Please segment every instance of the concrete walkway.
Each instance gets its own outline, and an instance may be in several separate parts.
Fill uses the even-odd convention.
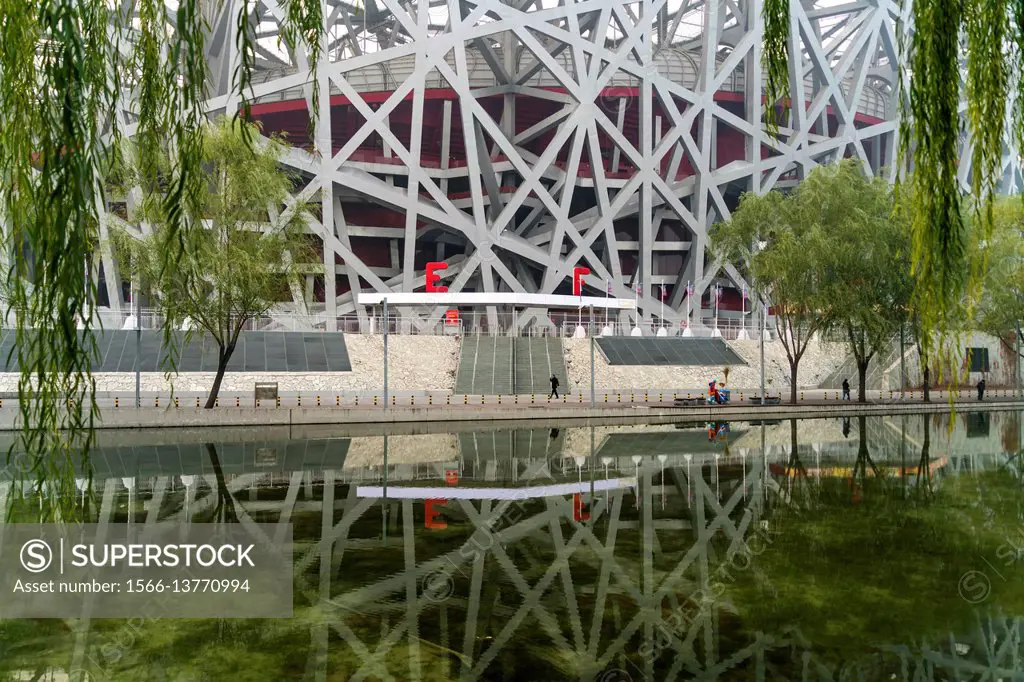
[[[607,419],[752,420],[934,412],[947,412],[950,408],[949,393],[932,391],[930,404],[922,402],[920,391],[903,397],[876,392],[867,403],[838,401],[834,391],[804,391],[798,403],[766,406],[752,405],[747,394],[733,393],[734,401],[726,406],[673,407],[673,394],[662,392],[598,393],[596,404],[591,405],[589,395],[574,394],[559,400],[549,400],[547,396],[416,396],[394,397],[386,407],[382,396],[366,399],[337,404],[321,397],[297,396],[292,404],[253,406],[252,399],[205,410],[186,403],[179,397],[177,407],[164,401],[161,406],[127,407],[128,401],[119,398],[101,398],[99,428],[114,429],[141,428],[180,428],[246,426],[279,426],[329,424],[546,420],[557,419]],[[1013,391],[1000,389],[987,394],[984,402],[978,402],[973,394],[962,392],[954,398],[955,409],[962,411],[1024,409],[1024,396],[1013,397]],[[18,406],[7,400],[0,409],[0,432],[21,428]],[[701,395],[694,391],[690,397]]]

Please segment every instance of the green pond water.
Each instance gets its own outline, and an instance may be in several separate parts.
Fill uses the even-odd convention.
[[[95,523],[291,523],[294,538],[293,617],[279,619],[164,619],[147,612],[134,619],[0,620],[0,680],[262,681],[267,680],[574,680],[609,682],[690,679],[761,680],[1024,680],[1021,619],[1024,609],[1024,485],[1020,413],[995,412],[751,423],[597,423],[525,429],[463,426],[455,433],[430,428],[356,429],[178,431],[101,434],[89,467],[64,474],[82,484],[79,519]],[[9,477],[0,484],[6,523],[35,521],[54,503],[46,490]]]

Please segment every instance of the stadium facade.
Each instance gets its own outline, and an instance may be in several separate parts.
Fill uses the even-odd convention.
[[[643,321],[699,325],[710,320],[718,287],[723,317],[738,314],[746,281],[735,264],[719,262],[708,250],[707,227],[729,217],[741,194],[790,186],[815,166],[849,156],[873,174],[892,174],[897,141],[897,22],[901,9],[895,0],[822,0],[791,3],[791,87],[793,100],[804,103],[784,119],[777,138],[767,135],[763,117],[762,25],[760,0],[549,0],[419,0],[367,0],[359,6],[326,0],[325,51],[317,73],[321,92],[318,128],[310,138],[311,73],[306,52],[287,52],[276,39],[281,8],[271,0],[259,1],[256,30],[260,43],[252,113],[267,133],[284,133],[295,147],[284,161],[303,177],[296,195],[321,197],[320,215],[310,217],[310,231],[322,249],[325,271],[277,309],[283,316],[310,300],[310,326],[335,330],[341,317],[367,323],[367,310],[355,301],[356,292],[423,291],[426,262],[444,261],[448,291],[571,294],[573,267],[588,267],[584,294],[638,299]],[[210,18],[211,114],[239,109],[233,91],[235,2],[225,2]],[[409,324],[437,323],[446,309],[400,308]],[[103,296],[114,310],[125,308],[124,288],[106,284]],[[520,323],[547,324],[552,310],[521,310]],[[491,306],[477,322],[495,329],[506,312]]]

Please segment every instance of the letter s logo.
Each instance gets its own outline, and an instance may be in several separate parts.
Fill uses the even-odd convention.
[[[444,262],[429,262],[426,266],[426,291],[430,293],[443,293],[448,291],[447,286],[438,286],[438,282],[440,282],[441,276],[435,271],[447,269],[448,265]]]
[[[20,560],[24,569],[32,573],[40,573],[46,570],[52,562],[53,554],[49,545],[44,541],[40,539],[34,539],[27,542],[22,546],[20,554]]]

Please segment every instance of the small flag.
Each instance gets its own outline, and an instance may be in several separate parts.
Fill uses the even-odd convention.
[[[744,284],[742,291],[742,297],[744,301],[749,300],[748,292],[746,287]]]
[[[687,286],[686,292],[688,297],[692,297],[694,292],[693,289],[692,282],[688,281]]]
[[[715,294],[716,300],[716,301],[720,301],[722,296],[722,291],[720,286],[716,286]]]
[[[612,293],[612,284],[610,279],[606,279],[606,290],[609,297]]]
[[[642,288],[641,284],[642,283],[638,280],[636,287],[636,293],[638,296],[641,295]]]
[[[663,301],[666,297],[667,292],[664,284],[661,285],[661,298]]]

